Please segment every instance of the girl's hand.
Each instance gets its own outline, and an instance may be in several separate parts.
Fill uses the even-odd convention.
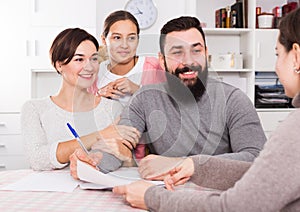
[[[117,99],[125,95],[125,94],[117,89],[115,85],[115,82],[110,82],[110,83],[103,87],[99,89],[96,95],[98,96],[102,96],[108,98]]]
[[[130,80],[128,78],[124,77],[125,78],[121,78],[115,81],[114,82],[114,88],[121,92],[125,95],[127,93],[129,93],[131,95],[135,93],[140,87],[140,86],[134,83]]]

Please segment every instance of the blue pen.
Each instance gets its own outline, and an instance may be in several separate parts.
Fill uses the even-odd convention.
[[[89,154],[88,150],[86,148],[82,142],[79,136],[75,130],[76,129],[73,129],[71,125],[68,123],[67,124],[67,125],[70,130],[76,139],[78,143],[79,143],[81,147],[86,153],[87,154]]]

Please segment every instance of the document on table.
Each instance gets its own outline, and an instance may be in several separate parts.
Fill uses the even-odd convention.
[[[81,161],[77,161],[77,174],[80,180],[85,181],[79,185],[83,189],[110,189],[115,186],[128,184],[138,180],[142,180],[138,172],[137,167],[122,167],[116,171],[105,174],[97,170],[93,167]],[[164,184],[163,181],[149,181],[157,185],[161,185]]]
[[[55,171],[35,172],[21,179],[14,183],[7,185],[3,187],[0,187],[0,190],[27,191],[46,191],[67,192],[71,192],[79,185],[79,181],[78,180],[74,180],[70,174],[70,173],[69,169],[68,171],[61,171],[57,172]]]
[[[27,191],[44,191],[67,192],[71,192],[79,185],[81,189],[110,189],[115,186],[120,185],[128,184],[141,179],[137,169],[137,167],[122,167],[116,171],[105,174],[97,170],[93,167],[88,164],[81,161],[77,161],[77,172],[78,176],[81,181],[73,179],[71,175],[69,170],[48,171],[34,172],[15,182],[4,186],[0,187],[0,190]],[[150,181],[157,185],[163,184],[163,181]]]

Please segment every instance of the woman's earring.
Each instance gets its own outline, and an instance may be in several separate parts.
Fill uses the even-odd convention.
[[[297,69],[295,66],[293,69],[295,73],[299,74],[300,73],[300,69]]]

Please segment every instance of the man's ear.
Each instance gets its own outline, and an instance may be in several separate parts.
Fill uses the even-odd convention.
[[[209,54],[208,56],[208,47],[206,45],[205,50],[205,54],[208,59]]]
[[[165,70],[166,70],[165,63],[165,59],[164,55],[160,52],[158,54],[159,63],[161,67]]]

